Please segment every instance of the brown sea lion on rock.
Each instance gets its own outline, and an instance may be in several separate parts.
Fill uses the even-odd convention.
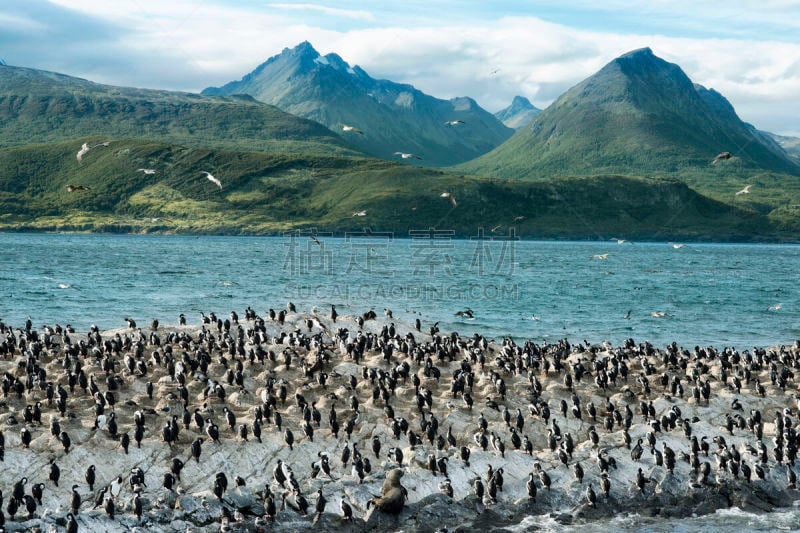
[[[399,514],[403,509],[407,495],[407,490],[401,485],[400,480],[405,472],[401,469],[397,468],[388,472],[381,489],[382,495],[374,498],[368,502],[368,506],[373,505],[380,511],[391,514]]]

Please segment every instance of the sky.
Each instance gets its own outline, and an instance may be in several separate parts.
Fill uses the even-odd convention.
[[[1,0],[0,5],[0,59],[8,64],[55,71],[108,84],[195,92],[238,79],[270,57],[307,39],[322,54],[335,52],[352,65],[359,65],[373,77],[408,83],[438,98],[470,96],[492,113],[508,105],[515,95],[523,95],[542,109],[570,87],[595,72],[612,59],[634,49],[649,46],[656,55],[681,66],[694,82],[717,90],[729,99],[742,119],[761,129],[800,137],[800,0],[641,0],[462,0],[441,0],[302,2],[245,0]]]

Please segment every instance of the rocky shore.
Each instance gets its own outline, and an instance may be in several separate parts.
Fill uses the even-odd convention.
[[[460,335],[369,313],[359,317],[287,311],[261,317],[249,308],[241,317],[220,316],[198,325],[164,326],[141,324],[106,332],[70,332],[58,325],[0,327],[0,363],[4,375],[0,422],[3,434],[2,509],[6,531],[77,527],[81,531],[199,531],[308,530],[499,531],[517,526],[529,516],[543,516],[563,525],[578,524],[626,513],[670,519],[710,513],[730,506],[757,513],[791,505],[799,497],[793,472],[798,440],[796,432],[798,346],[748,349],[654,346],[632,339],[619,347],[597,340],[549,344],[517,339],[485,339],[465,322]],[[389,472],[402,470],[399,513],[389,512],[379,498]],[[93,464],[96,478],[90,488],[85,472]],[[352,509],[352,520],[343,518],[342,501]],[[328,503],[317,513],[319,493]],[[216,443],[207,428],[219,426]],[[73,491],[82,500],[74,511]],[[183,465],[174,475],[175,458]],[[198,438],[199,458],[192,456]],[[61,474],[53,481],[53,464]],[[220,488],[220,472],[228,482]]]

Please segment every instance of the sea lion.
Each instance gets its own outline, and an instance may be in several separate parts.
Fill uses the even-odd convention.
[[[407,495],[407,490],[401,485],[400,480],[405,472],[401,469],[397,468],[389,471],[383,484],[381,490],[382,495],[371,499],[367,506],[373,505],[380,511],[391,514],[399,514],[403,509]]]

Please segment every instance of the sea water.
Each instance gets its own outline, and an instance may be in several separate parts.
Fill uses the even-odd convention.
[[[800,531],[800,511],[796,508],[784,508],[768,513],[756,514],[743,511],[737,508],[731,508],[700,516],[677,519],[666,519],[655,517],[644,517],[637,514],[625,514],[613,517],[568,525],[563,525],[548,515],[532,516],[526,518],[519,524],[504,528],[515,533],[534,531],[568,533],[590,533],[600,531],[614,531],[622,533],[714,533],[722,531],[728,531],[740,533]]]
[[[186,314],[188,323],[200,323],[200,311],[225,317],[233,310],[241,315],[248,305],[262,316],[269,308],[282,309],[291,300],[301,312],[314,308],[327,315],[335,304],[340,315],[359,315],[371,309],[380,315],[391,309],[394,319],[412,324],[419,317],[425,330],[437,320],[441,331],[539,341],[565,338],[618,344],[628,338],[661,346],[673,341],[685,346],[734,346],[740,349],[795,342],[800,336],[800,287],[797,274],[800,257],[799,245],[581,242],[546,242],[486,237],[458,240],[447,233],[431,230],[402,236],[367,232],[342,236],[294,234],[276,237],[172,236],[71,234],[0,234],[0,319],[19,327],[29,316],[36,326],[69,323],[80,332],[95,324],[102,328],[122,327],[129,316],[145,327],[155,317],[163,324],[177,323],[180,312]],[[473,318],[455,314],[471,308]]]

